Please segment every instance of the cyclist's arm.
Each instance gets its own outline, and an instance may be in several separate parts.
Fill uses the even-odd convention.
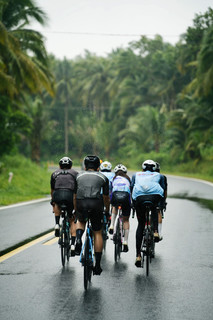
[[[133,175],[131,181],[130,187],[131,193],[132,193],[134,185],[135,185],[135,175]]]
[[[106,208],[106,212],[109,213],[110,207],[110,200],[109,195],[103,195],[103,199],[105,208]]]
[[[73,202],[74,210],[76,211],[77,210],[76,199],[76,193],[74,193],[73,198]]]
[[[106,212],[110,213],[109,212],[110,205],[109,190],[109,181],[107,177],[106,176],[106,180],[105,183],[103,187],[103,197],[104,205],[106,209]]]

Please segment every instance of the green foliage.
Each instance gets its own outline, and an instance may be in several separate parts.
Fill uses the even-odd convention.
[[[23,201],[45,197],[50,194],[50,172],[47,171],[47,168],[44,168],[33,163],[26,158],[20,155],[14,156],[4,156],[1,160],[2,164],[0,174],[0,205],[5,205]],[[8,180],[10,171],[14,174],[10,184]]]

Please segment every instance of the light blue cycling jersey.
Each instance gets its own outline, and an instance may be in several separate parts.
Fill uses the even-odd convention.
[[[113,172],[103,172],[105,171],[101,172],[103,174],[108,178],[109,182],[112,182],[112,180],[115,175],[115,173]]]
[[[165,189],[163,176],[159,173],[157,172],[146,171],[142,172],[137,172],[132,178],[132,183],[131,185],[133,189],[132,193],[132,197],[135,201],[138,196],[149,195],[153,195],[153,194],[157,195],[164,196],[164,187]]]
[[[112,182],[113,178],[115,175],[115,173],[113,172],[109,172],[105,171],[107,172],[101,171],[101,173],[107,177],[109,181],[109,195],[111,195],[112,191]]]
[[[116,177],[112,182],[112,192],[119,191],[128,192],[129,194],[131,193],[130,188],[130,184],[129,180],[124,177],[120,176],[116,176]]]

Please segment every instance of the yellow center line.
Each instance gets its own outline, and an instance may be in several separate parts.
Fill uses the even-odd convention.
[[[54,236],[54,238],[49,240],[42,244],[45,245],[51,245],[57,242],[59,238],[55,238]]]
[[[38,243],[42,241],[47,239],[55,233],[53,232],[51,232],[34,240],[14,250],[0,257],[0,263],[13,256],[16,254],[21,252]]]

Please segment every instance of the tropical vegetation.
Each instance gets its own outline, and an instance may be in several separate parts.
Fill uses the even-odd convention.
[[[212,162],[213,156],[213,9],[209,8],[205,13],[195,15],[193,22],[175,45],[163,41],[162,35],[156,35],[154,39],[143,36],[137,41],[130,42],[127,48],[117,48],[105,57],[100,57],[87,51],[84,55],[71,60],[65,58],[61,61],[46,51],[42,34],[29,28],[32,19],[44,25],[48,16],[31,0],[0,0],[0,155],[20,153],[38,163],[49,160],[57,162],[62,155],[69,155],[79,162],[87,153],[97,153],[103,159],[108,159],[114,163],[122,161],[131,168],[138,168],[144,158],[152,157],[171,170],[179,165],[193,164],[193,170],[197,172],[199,163],[204,163],[209,169],[209,175],[213,176]]]

